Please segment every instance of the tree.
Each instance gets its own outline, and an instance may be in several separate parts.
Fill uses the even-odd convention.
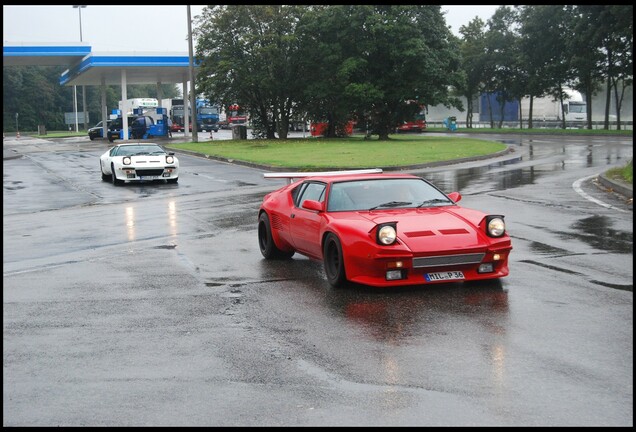
[[[415,104],[408,104],[414,100],[429,104],[450,103],[449,88],[460,81],[459,55],[451,42],[452,38],[438,6],[338,5],[331,6],[216,6],[204,9],[197,23],[197,59],[201,62],[197,84],[212,99],[231,101],[248,108],[251,114],[266,130],[265,136],[273,139],[275,130],[281,139],[286,137],[288,121],[294,110],[306,111],[316,118],[320,117],[343,122],[342,116],[366,115],[379,139],[387,139],[397,124],[410,115]]]
[[[521,42],[521,48],[523,63],[528,73],[528,84],[526,94],[530,96],[529,127],[533,128],[532,117],[532,104],[535,97],[550,96],[560,101],[562,128],[566,128],[565,117],[563,110],[563,101],[567,96],[565,87],[576,87],[576,73],[573,64],[574,53],[569,42],[572,38],[572,24],[574,20],[573,8],[568,5],[541,5],[521,7],[519,15]]]
[[[459,69],[459,54],[452,44],[452,35],[446,26],[439,6],[424,6],[354,5],[350,6],[333,6],[344,18],[344,23],[338,33],[341,61],[335,70],[340,84],[344,84],[344,99],[352,115],[364,116],[371,126],[371,131],[384,141],[397,125],[411,116],[418,107],[412,101],[433,105],[450,102],[449,88],[461,80]],[[326,19],[326,28],[330,25]]]
[[[69,86],[61,86],[58,81],[65,67],[57,66],[4,66],[3,71],[3,127],[5,131],[14,131],[16,126],[15,113],[19,113],[19,128],[24,131],[36,131],[39,125],[44,125],[47,130],[65,130],[69,127],[65,122],[65,113],[73,112],[73,88]],[[87,86],[87,110],[89,118],[94,119],[95,124],[101,118],[101,89],[97,86]],[[154,97],[157,92],[156,85],[130,85],[128,92],[129,97]],[[106,90],[108,107],[117,108],[121,93],[119,86],[108,86]],[[170,98],[175,97],[178,93],[176,86],[171,84],[162,84],[163,97]]]
[[[62,67],[49,66],[45,67],[31,66],[5,66],[3,70],[3,130],[14,131],[17,126],[24,131],[36,131],[39,125],[44,125],[49,129],[65,130],[64,113],[72,111],[72,87],[61,87],[58,82],[60,74],[64,71]],[[19,113],[19,125],[16,125],[15,113]]]
[[[483,91],[484,73],[484,66],[486,46],[485,33],[485,22],[476,16],[468,25],[460,27],[459,31],[463,38],[456,43],[460,47],[461,59],[461,68],[465,75],[465,79],[458,84],[457,92],[467,98],[467,109],[466,126],[471,129],[473,125],[473,114],[474,112],[473,101],[480,96]]]
[[[206,7],[198,19],[195,33],[198,37],[196,55],[200,64],[197,77],[197,87],[211,100],[218,100],[225,106],[236,103],[248,111],[254,125],[260,126],[262,135],[273,140],[276,132],[281,139],[286,139],[297,95],[302,92],[303,86],[298,73],[299,51],[296,33],[296,27],[303,14],[307,12],[308,7],[293,5],[223,5]]]
[[[542,97],[548,92],[549,81],[544,69],[546,64],[552,61],[553,56],[550,40],[543,35],[545,22],[544,12],[551,13],[546,9],[540,9],[533,6],[520,6],[518,12],[518,19],[520,23],[520,38],[519,42],[520,52],[520,61],[526,74],[523,84],[525,83],[520,101],[527,96],[529,100],[529,108],[527,113],[522,112],[522,106],[520,102],[520,123],[522,128],[524,115],[528,115],[528,128],[533,129],[533,110],[535,98]]]
[[[519,37],[516,29],[518,20],[515,10],[506,6],[499,6],[492,18],[488,21],[489,29],[486,35],[486,52],[485,69],[488,73],[487,80],[487,90],[494,95],[499,105],[499,128],[503,125],[505,104],[517,100],[523,92],[518,84],[523,78],[519,48]]]
[[[609,107],[612,89],[615,95],[618,126],[620,129],[620,109],[622,101],[622,96],[619,97],[618,90],[619,83],[622,83],[622,91],[624,92],[625,87],[633,83],[633,5],[608,5],[601,8],[599,20],[599,30],[602,36],[601,46],[605,56],[605,73],[608,85],[605,119],[605,128],[609,129]]]
[[[351,23],[351,15],[349,7],[334,7],[318,6],[310,9],[304,16],[299,26],[300,50],[300,74],[303,78],[304,88],[299,101],[299,106],[313,122],[327,122],[325,137],[346,136],[346,125],[353,117],[360,123],[364,121],[365,113],[352,114],[357,109],[345,93],[352,74],[358,67],[355,49],[360,33],[350,29],[359,27],[361,23]],[[345,45],[342,41],[350,38],[357,38]]]
[[[602,45],[603,33],[600,25],[601,13],[605,6],[591,5],[578,5],[574,12],[572,26],[571,37],[568,41],[569,50],[572,54],[572,64],[576,72],[577,79],[579,84],[576,88],[586,96],[587,110],[587,128],[592,130],[592,96],[598,91],[603,80],[603,61],[605,56],[602,52]],[[577,49],[582,45],[590,48],[583,50]]]
[[[352,104],[356,112],[366,112],[374,133],[378,134],[380,140],[386,140],[398,124],[408,118],[417,107],[409,102],[414,100],[429,105],[448,104],[451,99],[449,89],[460,82],[462,75],[459,71],[460,55],[452,43],[454,39],[445,23],[440,6],[420,5],[399,6],[379,5],[371,6],[346,6],[352,25],[348,30],[357,34],[358,38],[345,38],[342,42],[353,55],[348,61],[355,65],[350,76],[350,81],[345,90],[345,94]]]

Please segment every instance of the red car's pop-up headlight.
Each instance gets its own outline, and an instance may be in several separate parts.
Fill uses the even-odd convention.
[[[378,244],[383,245],[390,245],[396,242],[397,236],[396,222],[387,223],[378,225],[376,232],[376,240]]]

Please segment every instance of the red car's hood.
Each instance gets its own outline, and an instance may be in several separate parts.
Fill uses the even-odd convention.
[[[484,236],[479,234],[477,225],[483,216],[472,210],[459,207],[445,207],[391,212],[379,212],[359,213],[365,218],[376,224],[387,222],[397,222],[397,229],[398,237],[412,252],[421,252],[479,248],[485,246]]]

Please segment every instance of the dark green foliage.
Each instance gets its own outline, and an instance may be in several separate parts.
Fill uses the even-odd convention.
[[[198,94],[226,106],[237,103],[248,111],[256,137],[286,139],[290,122],[302,119],[328,122],[327,136],[336,136],[350,120],[356,120],[359,126],[385,140],[398,124],[413,114],[414,101],[430,106],[441,105],[463,109],[459,96],[468,100],[466,124],[472,126],[473,101],[483,92],[496,93],[503,101],[527,97],[562,96],[564,87],[573,87],[588,97],[588,128],[591,129],[591,96],[602,89],[607,95],[605,118],[609,121],[610,93],[616,102],[618,121],[625,89],[633,84],[633,5],[567,5],[501,6],[486,23],[477,18],[461,28],[462,39],[451,34],[439,5],[219,5],[206,7],[195,23],[196,56],[199,63],[196,86]],[[17,67],[3,67],[3,127],[6,132],[16,130],[15,114],[19,112],[19,125],[22,130],[36,130],[40,123],[50,129],[65,129],[64,112],[73,112],[73,88],[58,85],[62,67]],[[101,119],[100,86],[86,86],[87,107],[92,125]],[[156,96],[155,85],[128,87],[128,98]],[[117,107],[121,92],[117,85],[107,88],[107,111]],[[163,86],[163,98],[180,97],[176,85]],[[78,88],[78,104],[80,111],[82,97]]]
[[[54,66],[4,66],[3,71],[3,132],[15,132],[17,126],[22,131],[37,131],[39,125],[44,125],[47,130],[66,130],[70,127],[65,122],[64,112],[73,113],[73,86],[63,86],[59,84],[60,76],[66,68]],[[88,116],[90,120],[87,127],[91,127],[101,120],[101,88],[97,86],[85,86]],[[156,97],[156,85],[129,85],[127,94],[129,98],[142,97]],[[108,112],[118,107],[118,103],[121,97],[121,90],[119,86],[108,86],[106,90]],[[171,84],[162,84],[163,98],[177,97],[178,92],[175,86]],[[77,91],[78,111],[82,111],[82,87],[78,86]],[[18,121],[16,126],[16,113],[18,113]],[[80,129],[85,125],[79,124]]]

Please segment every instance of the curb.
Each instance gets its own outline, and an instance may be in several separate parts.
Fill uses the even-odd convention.
[[[633,185],[623,182],[614,180],[607,177],[604,172],[598,175],[598,179],[599,183],[609,190],[617,193],[629,199],[633,199]]]

